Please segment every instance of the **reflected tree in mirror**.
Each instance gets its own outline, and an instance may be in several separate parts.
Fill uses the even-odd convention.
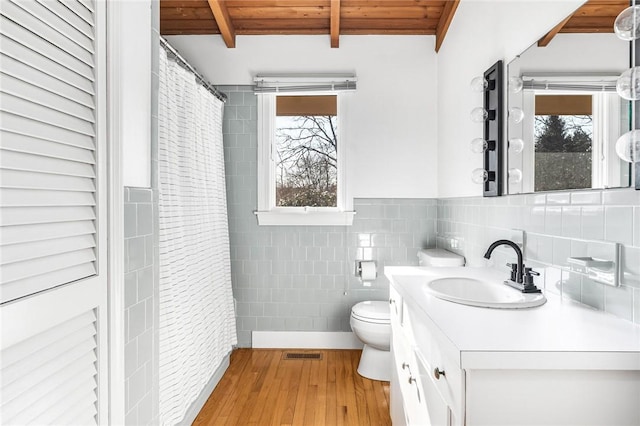
[[[536,115],[534,136],[535,140],[535,191],[563,190],[568,187],[576,189],[592,188],[592,140],[593,128],[591,116],[568,115],[563,116],[555,115]]]

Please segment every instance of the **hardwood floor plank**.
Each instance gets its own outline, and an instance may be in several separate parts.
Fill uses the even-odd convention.
[[[193,423],[198,426],[229,425],[255,426],[342,425],[357,426],[361,425],[384,426],[391,425],[389,414],[389,382],[371,381],[356,374],[361,351],[341,350],[302,350],[298,352],[318,352],[322,354],[322,360],[308,359],[283,360],[283,350],[260,349],[238,349],[232,354],[229,368]]]
[[[317,397],[315,403],[315,414],[314,421],[311,423],[317,426],[323,426],[327,424],[326,422],[327,392],[328,362],[317,362],[312,364],[312,377],[315,377],[317,388]]]
[[[266,359],[268,362],[266,366],[267,370],[260,388],[254,389],[258,392],[255,400],[266,402],[263,404],[256,404],[252,409],[252,413],[249,419],[249,425],[256,424],[256,425],[260,424],[261,419],[270,415],[270,413],[265,413],[265,411],[272,411],[275,400],[275,395],[276,377],[280,358],[276,352],[269,352]]]
[[[285,403],[284,410],[280,419],[280,425],[292,424],[296,407],[296,403],[298,396],[298,392],[300,385],[300,378],[302,373],[303,361],[299,360],[294,360],[292,361],[286,361],[287,363],[286,368],[291,369],[291,375],[290,375],[287,388],[288,388],[287,397]]]
[[[355,393],[354,391],[354,395],[356,399],[356,403],[357,413],[358,419],[366,419],[367,424],[374,424],[369,417],[369,413],[367,405],[368,401],[365,396],[365,391],[363,381],[361,377],[357,373],[358,359],[352,356],[351,359],[351,363],[354,373],[352,377],[353,378]]]
[[[216,388],[217,392],[214,391],[211,395],[193,424],[195,426],[214,425],[221,418],[226,418],[228,413],[233,406],[233,402],[236,398],[241,389],[238,383],[245,369],[248,365],[248,361],[250,356],[250,352],[246,350],[237,350],[232,353],[229,367]]]
[[[303,361],[302,373],[300,377],[300,384],[295,405],[294,414],[292,424],[305,424],[303,421],[304,419],[307,401],[307,394],[310,389],[309,381],[311,364],[308,360]],[[310,406],[309,409],[313,409]]]
[[[257,400],[257,394],[256,389],[259,389],[263,380],[262,374],[264,373],[263,368],[265,364],[264,358],[267,356],[264,351],[254,351],[250,359],[250,366],[249,370],[250,374],[244,374],[239,384],[242,389],[237,402],[234,405],[229,417],[227,425],[234,425],[245,426]]]
[[[343,355],[345,367],[345,385],[347,388],[346,396],[347,416],[347,424],[352,425],[359,424],[358,413],[358,405],[355,388],[354,377],[354,373],[356,375],[357,361],[354,368],[353,362],[356,355],[353,351],[346,351]],[[366,419],[362,419],[363,424],[367,424]]]

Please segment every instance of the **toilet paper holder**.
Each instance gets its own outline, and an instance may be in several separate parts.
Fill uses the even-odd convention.
[[[354,275],[362,279],[363,269],[363,264],[373,264],[376,273],[374,279],[377,278],[377,263],[376,261],[368,260],[356,260],[355,263],[355,268]]]

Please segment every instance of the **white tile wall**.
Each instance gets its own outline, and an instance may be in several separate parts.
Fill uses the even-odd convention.
[[[125,421],[127,425],[152,425],[157,423],[157,322],[157,262],[156,239],[158,235],[155,222],[157,207],[153,189],[124,188],[125,265],[125,360]]]
[[[437,235],[438,245],[465,255],[469,264],[482,265],[488,264],[482,256],[490,243],[500,238],[509,238],[510,228],[523,229],[526,234],[525,261],[545,274],[537,282],[543,283],[547,290],[640,324],[640,192],[632,189],[566,192],[486,198],[479,197],[438,200],[438,212]],[[615,241],[622,244],[622,261],[623,275],[619,289],[592,282],[589,278],[568,271],[567,257],[587,255],[587,240]],[[505,247],[488,263],[506,270],[503,264],[514,259],[513,251]]]

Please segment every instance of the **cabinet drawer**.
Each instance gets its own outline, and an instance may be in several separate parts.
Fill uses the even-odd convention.
[[[452,424],[463,424],[464,398],[464,375],[459,366],[459,352],[453,345],[425,316],[415,317],[413,312],[410,308],[406,313],[409,317],[415,341],[415,358],[420,368],[419,374],[422,382],[430,381],[451,408],[453,419]],[[436,369],[444,374],[439,373],[438,379],[435,374]]]

